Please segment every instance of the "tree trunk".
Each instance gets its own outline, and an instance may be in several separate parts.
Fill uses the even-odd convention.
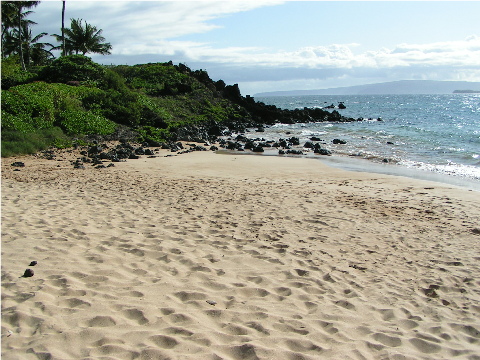
[[[26,71],[26,68],[24,60],[23,47],[22,40],[21,21],[21,15],[22,7],[24,7],[20,4],[18,4],[18,42],[19,50],[20,64],[22,68],[22,70]]]
[[[61,28],[62,34],[62,56],[66,56],[65,40],[64,29],[65,8],[66,2],[65,0],[64,0],[62,0],[63,4],[62,9],[62,30]]]

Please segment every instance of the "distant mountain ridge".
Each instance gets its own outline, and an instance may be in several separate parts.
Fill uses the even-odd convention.
[[[411,80],[396,81],[381,83],[343,87],[325,89],[309,90],[302,90],[280,91],[258,93],[253,96],[257,97],[280,96],[324,95],[373,95],[377,94],[381,95],[394,94],[451,94],[460,89],[467,89],[472,92],[480,91],[480,82],[456,81]]]

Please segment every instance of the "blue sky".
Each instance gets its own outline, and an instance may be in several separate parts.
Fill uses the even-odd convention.
[[[238,83],[243,95],[266,91],[321,89],[402,80],[447,80],[480,81],[480,27],[478,19],[480,12],[480,1],[286,1],[264,0],[248,1],[78,1],[66,0],[66,25],[70,18],[81,18],[103,30],[103,34],[113,47],[112,55],[106,56],[91,55],[95,61],[105,64],[132,64],[170,61],[186,64],[193,69],[206,69],[213,80],[223,79],[227,84]],[[60,33],[62,1],[42,1],[30,18],[38,23],[33,29],[34,34],[44,31],[50,34]]]

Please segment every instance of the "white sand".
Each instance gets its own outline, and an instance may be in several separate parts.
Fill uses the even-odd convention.
[[[114,168],[74,170],[68,159],[75,159],[76,153],[64,153],[65,161],[50,161],[28,157],[2,160],[2,359],[207,359],[218,360],[289,359],[480,359],[480,226],[480,193],[435,183],[383,175],[347,172],[327,167],[316,160],[272,157],[219,155],[206,151],[172,157],[144,158],[116,164]],[[25,161],[26,167],[13,172],[12,161]],[[21,277],[27,267],[34,270],[34,277]],[[37,260],[37,266],[28,267],[31,260]]]

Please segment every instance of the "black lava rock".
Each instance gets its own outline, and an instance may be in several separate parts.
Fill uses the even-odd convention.
[[[250,139],[249,141],[245,143],[244,148],[245,149],[253,150],[257,145],[252,141]]]
[[[287,150],[286,153],[288,154],[299,155],[303,155],[303,152],[300,150]]]
[[[300,141],[298,137],[292,137],[288,139],[287,140],[290,144],[295,146],[296,145],[300,145]]]
[[[314,153],[322,155],[331,155],[331,151],[330,151],[326,149],[320,148],[318,148],[314,150]]]
[[[76,160],[73,165],[74,167],[74,169],[85,169],[85,166],[84,166],[82,161],[78,160]]]
[[[136,149],[135,148],[134,153],[137,155],[145,155],[145,149],[142,147],[140,147]]]
[[[23,277],[33,277],[34,275],[34,271],[31,269],[26,269],[23,275]]]
[[[99,158],[103,160],[111,160],[111,155],[107,153],[103,152],[99,154]]]

